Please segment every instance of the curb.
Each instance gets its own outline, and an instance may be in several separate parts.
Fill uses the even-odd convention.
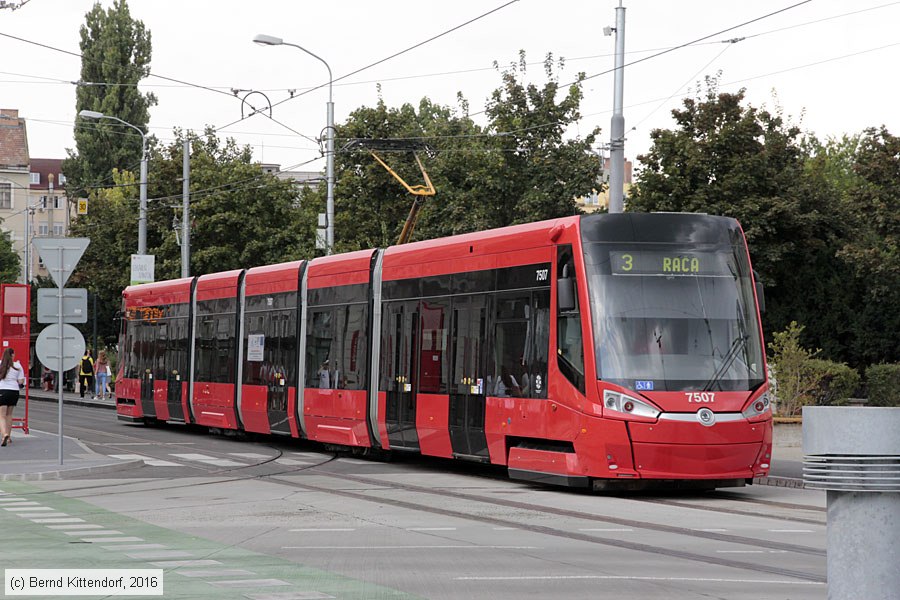
[[[762,485],[801,489],[805,489],[806,487],[804,480],[800,479],[783,477],[757,477],[759,478],[754,478],[753,483],[757,485]]]
[[[136,460],[120,461],[113,463],[68,469],[61,469],[36,473],[0,474],[0,481],[32,481],[55,480],[64,479],[64,476],[76,476],[102,474],[135,468],[142,468],[145,464],[142,459],[134,459]]]
[[[89,400],[71,399],[64,398],[63,404],[90,407],[99,408],[116,409],[116,404],[100,403]],[[58,403],[58,398],[52,398],[45,396],[29,395],[29,401],[34,401]]]

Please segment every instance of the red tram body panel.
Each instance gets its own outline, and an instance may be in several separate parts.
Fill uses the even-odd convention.
[[[754,279],[743,232],[736,220],[700,214],[634,214],[569,217],[440,239],[127,288],[123,295],[123,366],[117,387],[118,416],[124,420],[154,419],[299,438],[360,450],[377,449],[505,465],[511,477],[570,486],[604,488],[619,481],[631,486],[654,481],[697,481],[710,487],[742,484],[768,472],[772,442],[772,423],[757,297],[761,290]],[[180,402],[171,402],[177,386]],[[153,401],[144,400],[150,385]]]

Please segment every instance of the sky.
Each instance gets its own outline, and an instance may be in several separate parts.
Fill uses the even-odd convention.
[[[151,76],[140,83],[142,91],[152,91],[160,101],[151,109],[150,132],[164,142],[173,139],[173,128],[202,131],[208,124],[217,128],[219,136],[252,146],[255,161],[280,164],[284,170],[323,170],[325,161],[316,141],[325,129],[329,74],[324,63],[296,48],[260,46],[251,42],[256,34],[268,34],[303,47],[322,58],[332,71],[336,123],[344,122],[353,110],[383,101],[391,108],[423,98],[456,108],[458,92],[468,100],[471,113],[480,113],[501,79],[494,66],[514,63],[523,49],[529,64],[524,80],[541,85],[547,80],[541,63],[549,52],[566,60],[558,80],[565,84],[586,73],[580,121],[567,132],[572,138],[602,128],[598,146],[608,144],[613,101],[614,36],[604,36],[603,27],[615,25],[617,0],[458,0],[451,2],[412,0],[303,2],[295,0],[128,0],[132,17],[142,21],[152,34],[152,74],[183,81],[184,85]],[[721,91],[746,90],[746,105],[780,110],[791,122],[824,140],[884,125],[895,135],[900,134],[900,108],[894,74],[900,61],[900,0],[758,0],[754,2],[699,0],[625,0],[624,112],[626,127],[625,155],[632,160],[649,149],[652,129],[675,127],[670,113],[686,97],[696,97],[698,83],[720,71]],[[29,149],[33,158],[65,158],[67,148],[74,148],[75,84],[80,75],[79,33],[94,0],[30,0],[15,10],[0,8],[0,108],[15,108],[27,121]],[[248,108],[274,104],[270,118]],[[343,76],[415,46],[410,50],[348,77]],[[472,117],[483,126],[483,113]]]

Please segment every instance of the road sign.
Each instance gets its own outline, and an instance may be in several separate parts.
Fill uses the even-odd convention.
[[[86,249],[90,242],[90,238],[35,238],[33,243],[51,277],[58,287],[63,287]]]
[[[77,215],[88,215],[88,199],[84,198],[82,199],[78,199],[77,204]]]
[[[131,254],[131,275],[130,284],[135,285],[154,282],[155,272],[155,256],[151,255]]]
[[[81,332],[71,325],[65,324],[61,328],[57,323],[43,329],[37,339],[35,346],[36,353],[42,364],[52,371],[65,371],[76,366],[84,353],[85,347],[85,341]],[[63,356],[59,357],[59,340],[62,335],[63,341]]]
[[[63,323],[87,323],[87,290],[83,288],[63,288]],[[42,323],[59,323],[59,307],[58,298],[59,288],[39,288],[37,299],[37,322]]]

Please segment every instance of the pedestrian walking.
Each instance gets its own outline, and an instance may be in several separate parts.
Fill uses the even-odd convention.
[[[80,397],[84,398],[86,390],[93,390],[94,386],[94,378],[95,374],[94,361],[90,350],[86,349],[80,361],[79,377]]]
[[[107,390],[107,386],[111,372],[106,350],[101,350],[98,355],[98,359],[95,365],[96,379],[96,387],[94,395],[94,399],[101,398],[106,398]]]
[[[8,446],[11,442],[12,420],[13,410],[18,401],[20,387],[24,384],[25,378],[21,364],[15,360],[15,353],[13,349],[8,347],[3,353],[0,363],[0,439],[0,446]]]

